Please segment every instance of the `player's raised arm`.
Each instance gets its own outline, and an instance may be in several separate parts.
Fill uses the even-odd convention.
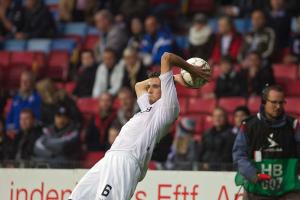
[[[149,79],[146,79],[146,80],[139,82],[138,81],[135,85],[135,90],[137,97],[139,97],[145,93],[147,93],[147,90],[149,86]]]
[[[200,67],[196,67],[192,65],[187,62],[182,58],[172,53],[165,52],[162,57],[161,60],[161,74],[163,74],[171,70],[173,66],[176,66],[181,68],[187,71],[193,75],[194,76],[200,77],[204,79],[208,80],[210,76],[210,70],[203,69]]]

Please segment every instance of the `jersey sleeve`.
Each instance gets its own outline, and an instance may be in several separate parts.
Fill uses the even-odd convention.
[[[139,98],[138,96],[137,102],[140,109],[141,110],[143,110],[150,106],[148,95],[148,93],[146,93],[142,94]]]

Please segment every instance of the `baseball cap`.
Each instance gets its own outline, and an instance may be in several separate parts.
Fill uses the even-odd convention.
[[[58,107],[55,114],[58,115],[68,116],[69,118],[70,114],[69,111],[67,107],[63,105],[62,105]]]

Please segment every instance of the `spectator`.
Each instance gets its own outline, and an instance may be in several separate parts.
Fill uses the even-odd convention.
[[[96,73],[95,81],[94,83],[92,95],[94,98],[98,97],[104,92],[108,92],[112,95],[115,96],[118,92],[122,85],[122,81],[124,76],[124,67],[122,63],[118,63],[117,60],[115,52],[113,49],[106,49],[103,54],[102,59],[103,59],[103,63],[98,66]]]
[[[58,17],[60,21],[65,22],[71,22],[73,19],[73,13],[75,4],[75,0],[59,0],[58,7]]]
[[[268,65],[263,65],[262,59],[259,53],[257,52],[250,52],[246,59],[245,66],[245,67],[241,72],[245,78],[248,82],[248,94],[253,95],[260,95],[262,90],[265,86],[267,84],[273,84],[276,82],[275,81],[272,68]]]
[[[261,55],[263,59],[267,59],[267,60],[271,59],[271,58],[273,54],[276,40],[275,34],[273,29],[266,26],[266,18],[264,12],[260,10],[256,10],[252,12],[251,21],[252,19],[253,32],[250,33],[245,36],[244,43],[241,49],[241,53],[240,57],[243,59],[249,52],[256,51]]]
[[[133,48],[137,49],[138,51],[142,46],[142,41],[144,32],[143,27],[143,22],[138,18],[132,18],[130,22],[131,38],[130,36],[127,46]]]
[[[213,33],[210,27],[207,23],[207,19],[205,15],[201,14],[197,14],[196,16],[195,14],[193,25],[190,27],[189,32],[188,38],[189,42],[189,52],[191,57],[199,57],[205,59],[203,60],[208,60],[208,59],[211,55],[213,47]]]
[[[120,107],[117,113],[117,117],[116,119],[119,124],[121,124],[121,126],[125,125],[133,116],[135,114],[139,111],[139,108],[136,102],[136,100],[132,91],[127,88],[124,88],[120,90],[118,94],[118,99],[120,103]]]
[[[89,122],[87,127],[86,132],[85,140],[88,152],[89,151],[95,151],[104,150],[104,145],[107,141],[108,136],[108,132],[107,132],[113,121],[116,117],[116,111],[112,108],[113,99],[112,95],[106,92],[100,95],[99,100],[99,106],[98,113],[94,116],[92,118]]]
[[[288,39],[290,36],[291,18],[285,9],[285,1],[283,0],[270,0],[271,9],[268,13],[268,23],[270,27],[274,30],[276,37],[276,43],[279,48],[278,50],[280,50],[283,48],[288,47],[289,43]]]
[[[225,134],[226,142],[226,146],[223,147],[223,151],[226,152],[224,157],[224,161],[232,163],[232,151],[235,139],[237,135],[243,120],[244,120],[250,116],[250,112],[248,108],[245,106],[239,106],[234,110],[233,117],[233,123],[234,123],[232,128],[231,131],[225,132],[228,134]],[[232,170],[232,168],[231,166],[227,169]]]
[[[218,77],[216,81],[216,85],[215,94],[217,98],[235,96],[247,96],[247,82],[245,82],[242,76],[239,72],[235,71],[234,68],[232,60],[229,56],[226,56],[221,59],[220,67],[221,73],[219,77]]]
[[[176,128],[176,133],[171,150],[168,156],[168,160],[166,164],[167,169],[180,170],[193,170],[196,158],[196,144],[193,138],[193,135],[195,131],[195,120],[194,120],[190,118],[182,118]]]
[[[67,107],[63,106],[59,106],[55,114],[54,119],[54,123],[46,128],[43,129],[43,135],[37,140],[35,144],[34,151],[36,155],[37,160],[45,161],[49,163],[51,167],[65,167],[69,166],[67,162],[69,161],[73,161],[79,158],[80,148],[79,150],[80,137],[78,128],[73,122],[71,118],[71,114]]]
[[[96,50],[96,56],[99,61],[101,60],[102,53],[108,48],[113,49],[116,53],[117,57],[120,57],[122,53],[124,48],[126,47],[128,40],[127,36],[126,31],[122,25],[114,24],[114,18],[112,14],[107,10],[101,10],[96,13],[94,18],[96,27],[100,32],[100,37],[101,39],[97,45]]]
[[[44,6],[41,0],[26,0],[25,3],[25,10],[24,25],[22,29],[15,34],[15,38],[17,39],[38,38],[50,38],[54,36],[56,31],[55,24],[55,23],[50,12],[49,11],[46,6]]]
[[[6,127],[9,135],[13,137],[19,130],[20,125],[19,124],[20,119],[19,119],[21,111],[25,108],[30,108],[33,112],[36,119],[40,119],[41,98],[34,88],[35,86],[35,78],[32,72],[26,71],[25,71],[21,74],[20,83],[20,88],[17,94],[13,97],[13,101],[7,116],[6,121]]]
[[[4,37],[13,38],[15,33],[21,30],[24,25],[24,10],[19,6],[12,0],[3,0],[1,1],[0,2],[0,36]]]
[[[29,161],[34,155],[34,145],[36,140],[41,136],[42,132],[41,125],[40,127],[35,119],[34,114],[30,109],[25,108],[21,111],[20,116],[20,129],[18,133],[15,138],[8,138],[6,144],[6,149],[5,158],[10,160],[23,161]]]
[[[133,92],[134,91],[135,85],[136,83],[144,80],[147,79],[147,71],[139,57],[138,53],[135,49],[131,48],[126,48],[124,51],[123,55],[124,63],[124,70],[125,70],[123,79],[122,84],[122,86],[130,88]]]
[[[213,127],[209,129],[204,132],[202,140],[199,146],[199,160],[202,164],[202,168],[205,170],[215,170],[220,169],[228,164],[225,158],[229,157],[223,149],[226,145],[227,140],[226,139],[227,132],[231,130],[231,125],[229,124],[226,111],[222,107],[218,107],[214,109],[212,115]]]
[[[255,200],[256,199],[263,199],[268,200],[281,199],[298,200],[300,195],[299,189],[300,183],[298,176],[298,163],[300,155],[299,149],[300,139],[300,135],[299,124],[296,119],[285,114],[284,110],[285,98],[283,89],[279,86],[269,86],[262,91],[262,101],[261,110],[256,114],[245,120],[242,125],[235,141],[233,149],[233,158],[238,168],[238,174],[236,177],[236,184],[244,186],[244,195],[243,199]]]
[[[96,73],[97,69],[97,66],[95,61],[94,52],[90,50],[86,50],[81,53],[81,65],[78,71],[75,89],[74,88],[73,94],[76,98],[79,97],[90,97],[92,96],[92,92],[95,80]]]
[[[146,66],[156,65],[160,65],[160,59],[163,53],[168,51],[171,52],[172,50],[172,37],[170,33],[162,29],[159,25],[156,17],[152,16],[148,16],[145,21],[145,29],[146,33],[143,38],[142,45],[141,53],[143,54],[143,61]]]
[[[55,115],[57,108],[62,105],[67,106],[70,113],[70,117],[75,124],[80,125],[81,119],[81,114],[75,103],[67,94],[65,90],[56,88],[56,87],[53,82],[49,79],[44,79],[40,81],[39,81],[37,85],[37,89],[42,98],[41,109],[41,119],[42,123],[46,126],[48,126],[54,123]]]
[[[240,48],[242,44],[242,36],[238,33],[237,33],[235,29],[233,20],[230,17],[226,16],[222,16],[218,21],[218,32],[216,36],[214,47],[213,49],[211,58],[213,63],[219,63],[222,56],[229,56],[235,61],[237,58]]]
[[[107,141],[104,145],[104,151],[105,151],[109,150],[111,146],[119,134],[122,127],[121,126],[119,123],[115,123],[115,122],[109,127],[108,132],[108,137]]]

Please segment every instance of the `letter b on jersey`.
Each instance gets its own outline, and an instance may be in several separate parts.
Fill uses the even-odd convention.
[[[107,197],[109,194],[112,188],[110,185],[106,184],[106,186],[105,186],[103,191],[102,191],[101,195]]]

